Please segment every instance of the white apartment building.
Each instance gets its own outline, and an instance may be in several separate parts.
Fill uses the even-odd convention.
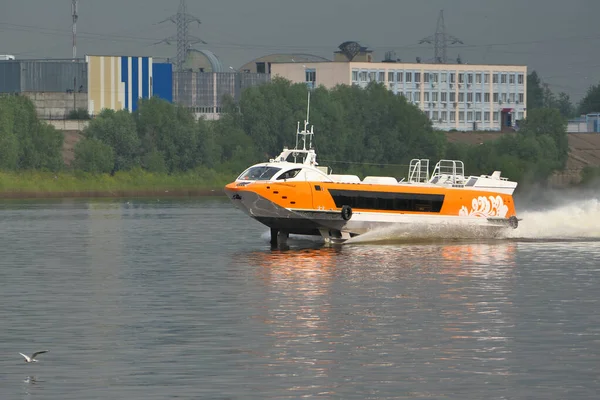
[[[509,130],[515,127],[516,121],[526,118],[526,85],[527,67],[514,65],[429,64],[415,63],[332,62],[313,62],[311,63],[273,63],[271,69],[272,77],[280,76],[294,82],[304,82],[310,87],[322,85],[330,89],[339,84],[357,85],[363,87],[372,81],[380,82],[396,94],[405,96],[407,100],[418,106],[432,121],[434,128],[442,130],[456,129],[460,131],[485,130]]]

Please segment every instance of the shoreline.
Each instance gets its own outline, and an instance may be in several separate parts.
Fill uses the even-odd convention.
[[[0,191],[0,199],[58,199],[81,198],[124,198],[179,197],[211,197],[226,196],[221,187],[216,189],[185,189],[163,190],[113,190],[91,191]]]

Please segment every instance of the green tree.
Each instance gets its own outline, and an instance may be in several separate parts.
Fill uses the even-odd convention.
[[[113,148],[107,144],[96,138],[90,137],[86,137],[78,142],[74,148],[75,157],[73,163],[73,167],[78,170],[93,173],[106,173],[111,172],[114,167],[115,160]]]
[[[5,170],[13,170],[17,168],[17,164],[19,152],[19,144],[18,139],[13,130],[14,120],[14,114],[6,96],[2,96],[0,99],[0,169]]]
[[[154,96],[153,98],[140,101],[138,108],[134,114],[138,132],[141,142],[141,154],[154,153],[153,157],[156,161],[156,152],[161,152],[168,172],[185,171],[192,169],[198,164],[197,151],[197,127],[193,116],[190,111],[181,106],[175,105]]]
[[[544,105],[544,92],[541,79],[539,77],[536,71],[534,69],[527,77],[527,108],[528,112],[529,112],[537,108],[542,108]]]
[[[64,165],[62,158],[62,146],[65,138],[62,133],[51,126],[39,120],[33,103],[25,96],[2,96],[0,100],[0,117],[2,125],[0,129],[0,140],[2,149],[3,159],[0,163],[4,168],[29,169],[36,169],[56,171],[61,169]]]
[[[594,85],[589,88],[585,96],[582,100],[579,105],[579,114],[582,115],[593,113],[600,113],[600,84]]]
[[[98,139],[112,148],[114,153],[114,162],[113,171],[126,170],[136,167],[140,165],[140,159],[141,145],[132,114],[125,110],[114,111],[109,109],[104,109],[97,117],[90,121],[83,133],[86,137]]]
[[[575,108],[571,100],[569,95],[563,92],[560,92],[556,101],[556,107],[560,112],[563,117],[567,118],[571,118],[575,116]]]
[[[556,154],[549,154],[552,158],[556,157],[560,169],[566,165],[569,149],[567,129],[567,122],[557,109],[537,109],[528,113],[527,119],[522,123],[519,133],[525,136],[532,136],[538,138],[546,136],[553,142],[556,148]]]

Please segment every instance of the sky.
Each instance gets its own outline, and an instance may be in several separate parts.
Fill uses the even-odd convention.
[[[352,40],[373,49],[376,61],[381,61],[386,51],[394,51],[402,61],[414,62],[417,56],[425,61],[434,57],[433,45],[419,44],[420,39],[434,34],[439,13],[443,8],[447,32],[461,39],[465,44],[448,47],[448,57],[455,60],[458,55],[466,63],[527,65],[529,71],[536,70],[555,92],[567,92],[574,101],[579,101],[590,86],[600,83],[600,54],[597,44],[600,40],[600,26],[597,21],[600,10],[600,0],[501,0],[216,0],[210,1],[186,0],[188,12],[201,19],[201,24],[190,25],[190,34],[203,39],[207,44],[195,44],[194,48],[207,49],[216,54],[224,65],[236,68],[260,56],[275,53],[308,53],[331,58],[341,42]],[[77,30],[77,56],[92,55],[132,55],[164,58],[176,56],[176,44],[157,43],[170,36],[176,36],[176,25],[170,21],[159,23],[177,12],[180,0],[79,0]],[[19,58],[70,58],[72,54],[71,23],[71,0],[0,0],[0,54],[12,54]]]

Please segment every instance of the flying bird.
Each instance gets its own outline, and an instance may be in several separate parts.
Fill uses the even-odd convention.
[[[22,353],[18,353],[20,354],[25,358],[25,362],[29,363],[34,362],[38,362],[38,361],[35,357],[40,354],[49,352],[46,350],[42,351],[40,351],[33,353],[34,354],[30,357]]]

